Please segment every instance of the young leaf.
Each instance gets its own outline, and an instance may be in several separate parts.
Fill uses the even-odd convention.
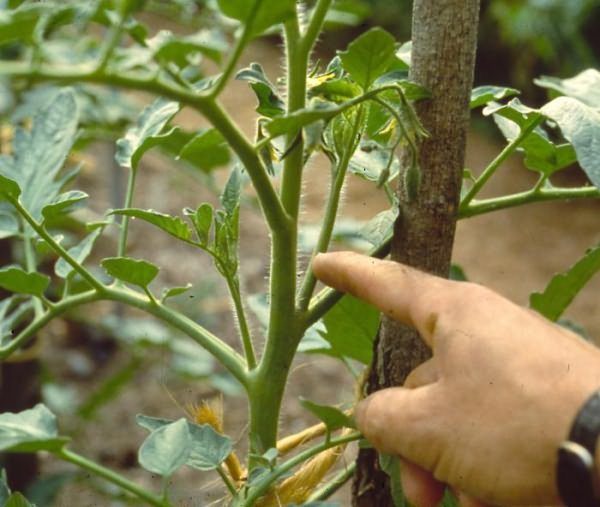
[[[241,189],[242,183],[242,172],[239,166],[235,165],[231,172],[220,198],[221,204],[229,216],[233,215],[240,202]]]
[[[13,144],[13,156],[0,156],[0,173],[5,178],[0,178],[0,191],[14,198],[18,196],[24,207],[38,220],[42,220],[42,208],[53,201],[63,185],[65,181],[57,180],[57,176],[65,161],[75,141],[78,121],[78,108],[72,90],[63,90],[55,96],[48,106],[38,112],[33,119],[31,131],[16,129]]]
[[[5,267],[0,270],[0,287],[12,292],[32,295],[41,297],[51,281],[47,276],[34,272],[30,273],[25,271],[18,267]]]
[[[250,85],[258,98],[258,105],[256,109],[258,113],[270,118],[284,114],[285,110],[285,104],[278,94],[277,90],[267,77],[261,65],[254,62],[250,64],[250,67],[239,70],[235,79],[247,81]]]
[[[268,0],[217,0],[219,8],[224,15],[237,20],[246,25],[250,25],[250,32],[251,36],[257,36],[269,28],[285,21],[295,15],[296,4],[296,0],[278,0],[275,2]]]
[[[179,103],[159,98],[143,110],[137,121],[136,125],[128,130],[125,136],[117,141],[117,149],[115,157],[118,163],[122,166],[135,170],[143,154],[151,148],[163,142],[174,133],[175,129],[172,129],[166,133],[162,133],[166,125],[180,109]]]
[[[489,86],[480,86],[475,88],[471,91],[470,104],[470,108],[473,109],[487,104],[493,101],[497,101],[517,95],[521,92],[513,88],[487,85]]]
[[[178,296],[188,291],[192,288],[192,284],[188,282],[188,284],[184,286],[168,288],[163,290],[161,298],[161,302],[165,302],[169,298]]]
[[[231,157],[228,146],[220,132],[213,128],[201,131],[185,144],[176,158],[189,162],[206,173],[215,168],[227,165]]]
[[[573,146],[577,155],[578,162],[594,186],[600,189],[600,113],[595,109],[590,107],[576,99],[568,97],[558,97],[541,108],[541,112],[556,122],[560,128],[563,135]]]
[[[70,439],[58,435],[56,416],[43,404],[38,404],[33,408],[17,413],[6,413],[0,414],[0,450],[14,452],[56,451],[61,449]]]
[[[587,251],[585,255],[568,270],[563,273],[555,275],[542,293],[533,293],[530,297],[530,306],[550,320],[557,321],[576,296],[585,286],[589,281],[600,269],[600,246],[595,246]]]
[[[110,212],[110,214],[127,216],[140,219],[152,224],[180,240],[187,242],[192,242],[192,231],[186,222],[179,217],[166,214],[151,209],[145,210],[134,208],[117,209]]]
[[[232,453],[232,444],[229,438],[216,432],[210,425],[199,425],[189,422],[187,424],[190,437],[189,447],[190,451],[186,464],[194,468],[205,471],[214,470]],[[150,431],[155,431],[167,425],[172,424],[172,420],[151,417],[140,414],[136,416],[136,422],[141,426]]]
[[[358,84],[366,91],[380,75],[384,74],[394,62],[395,58],[395,41],[393,36],[379,27],[375,27],[364,33],[348,45],[348,49],[339,53],[343,67],[357,84]]]
[[[51,220],[63,215],[71,212],[86,199],[88,198],[88,194],[84,192],[76,190],[71,191],[58,195],[53,201],[42,208],[42,214],[45,220]]]
[[[213,217],[214,211],[212,206],[207,203],[203,203],[198,207],[196,211],[189,209],[185,209],[184,213],[190,217],[197,233],[200,244],[204,247],[208,245],[210,238],[210,232],[213,221]]]
[[[25,496],[18,492],[13,493],[3,505],[3,507],[36,507],[31,503],[29,502]]]
[[[589,106],[597,108],[600,107],[600,72],[596,69],[591,68],[585,70],[571,78],[563,79],[547,76],[543,76],[533,81],[537,85],[555,91],[563,95],[577,99]]]
[[[103,227],[98,227],[89,234],[79,243],[68,250],[68,252],[78,263],[82,264],[91,253],[94,243],[101,234],[103,230]],[[69,264],[61,257],[56,262],[54,270],[56,275],[62,278],[67,278],[74,271],[72,266]]]
[[[147,470],[165,477],[169,477],[187,461],[190,455],[190,435],[187,422],[183,417],[177,421],[170,423],[155,430],[146,438],[139,450],[138,455],[138,459],[141,466]]]
[[[101,264],[106,271],[111,276],[127,283],[141,287],[145,289],[158,274],[159,268],[153,264],[143,260],[139,260],[127,257],[113,257],[102,259]]]
[[[372,345],[379,323],[379,313],[375,308],[360,300],[349,295],[345,295],[323,318],[326,330],[321,336],[332,345],[332,351],[337,355],[348,357],[356,360],[364,364],[369,364],[372,356]]]
[[[349,428],[356,428],[355,424],[349,416],[335,407],[318,404],[301,397],[300,401],[301,405],[312,413],[326,425],[327,429],[331,432],[344,427]]]

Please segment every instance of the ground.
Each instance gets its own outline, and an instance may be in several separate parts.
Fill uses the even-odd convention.
[[[527,304],[529,292],[543,288],[553,274],[568,267],[600,238],[597,220],[600,203],[580,202],[540,204],[459,222],[453,260],[463,267],[469,279],[489,286],[521,304]],[[115,399],[103,407],[91,422],[74,437],[73,448],[109,466],[124,470],[129,476],[151,487],[158,487],[158,481],[136,467],[135,454],[146,433],[134,423],[136,413],[175,418],[182,417],[186,403],[216,395],[215,388],[196,382],[187,382],[172,376],[165,353],[149,352],[135,373],[129,387]],[[207,257],[136,221],[131,230],[131,254],[157,263],[162,269],[160,282],[177,285],[191,282],[200,288],[199,297],[188,303],[189,311],[234,344],[235,327],[225,292]],[[316,422],[296,401],[302,395],[316,401],[336,403],[352,401],[354,388],[352,379],[343,367],[326,358],[302,357],[293,370],[281,421],[282,433],[291,433]],[[143,159],[134,206],[175,213],[206,200],[216,202],[215,196],[196,175],[176,169],[164,156],[152,154]],[[98,380],[90,377],[90,372],[106,378],[129,360],[123,351],[111,353],[109,361],[92,365],[78,373],[74,365],[91,358],[61,337],[62,327],[58,323],[51,330],[51,341],[44,349],[51,369],[61,382],[76,389],[78,394],[97,385]],[[268,237],[258,211],[245,208],[241,218],[244,288],[247,295],[265,291],[267,278]],[[92,208],[99,213],[113,205],[110,188],[112,165],[105,146],[95,146],[94,164],[86,169],[81,183],[93,197]],[[207,481],[189,469],[177,474],[174,491],[183,506],[221,504],[222,492],[212,475]],[[364,220],[385,207],[385,199],[371,186],[353,177],[345,194],[342,213],[344,217]],[[303,220],[306,224],[318,222],[327,185],[327,168],[315,162],[306,176]],[[600,280],[595,280],[575,302],[567,315],[586,328],[591,336],[600,336],[600,319],[596,304]],[[227,109],[233,113],[248,135],[252,135],[254,127],[254,100],[245,83],[234,83],[223,99]],[[517,158],[508,162],[490,184],[489,194],[498,194],[525,188],[534,181],[534,175],[523,168]],[[501,146],[480,134],[469,135],[466,166],[478,173],[498,152]],[[55,505],[82,507],[108,504],[90,489],[91,481],[85,479],[65,488]],[[247,423],[245,401],[240,397],[228,397],[224,399],[225,426],[230,435],[241,440],[240,448],[243,453],[243,435]],[[255,46],[246,61],[260,60],[273,80],[278,74],[280,59],[277,47],[261,43]],[[177,120],[185,127],[198,127],[198,116],[184,111]],[[105,240],[100,249],[107,253],[114,252],[115,233]],[[45,468],[55,471],[65,469],[44,458]],[[96,310],[105,318],[113,309],[103,306]],[[348,501],[347,491],[338,496],[345,506]],[[62,425],[69,427],[70,421],[63,416]]]

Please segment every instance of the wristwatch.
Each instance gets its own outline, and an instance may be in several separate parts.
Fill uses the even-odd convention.
[[[597,440],[600,433],[600,391],[597,391],[588,399],[578,413],[573,423],[567,440],[561,444],[558,451],[557,474],[557,483],[559,494],[564,503],[568,507],[600,507],[600,497],[598,471],[595,465],[594,460]]]

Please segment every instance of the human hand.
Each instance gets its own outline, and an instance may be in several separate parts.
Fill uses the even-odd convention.
[[[410,462],[403,465],[402,481],[407,498],[419,507],[436,505],[442,495],[444,483],[480,501],[504,505],[544,505],[559,503],[555,477],[557,447],[567,436],[571,422],[585,401],[600,385],[600,350],[569,331],[479,285],[438,278],[392,262],[378,260],[348,252],[317,255],[313,263],[314,274],[326,284],[370,302],[390,317],[415,328],[433,351],[433,357],[412,371],[403,387],[386,389],[371,395],[357,406],[356,415],[358,427],[379,451],[400,456]]]

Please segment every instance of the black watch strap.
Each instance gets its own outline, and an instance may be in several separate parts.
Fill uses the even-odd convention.
[[[567,507],[600,507],[600,500],[596,491],[597,473],[594,461],[597,440],[600,434],[600,391],[596,391],[586,402],[580,410],[572,425],[568,440],[561,445],[558,453],[557,476],[557,486],[561,498]]]

